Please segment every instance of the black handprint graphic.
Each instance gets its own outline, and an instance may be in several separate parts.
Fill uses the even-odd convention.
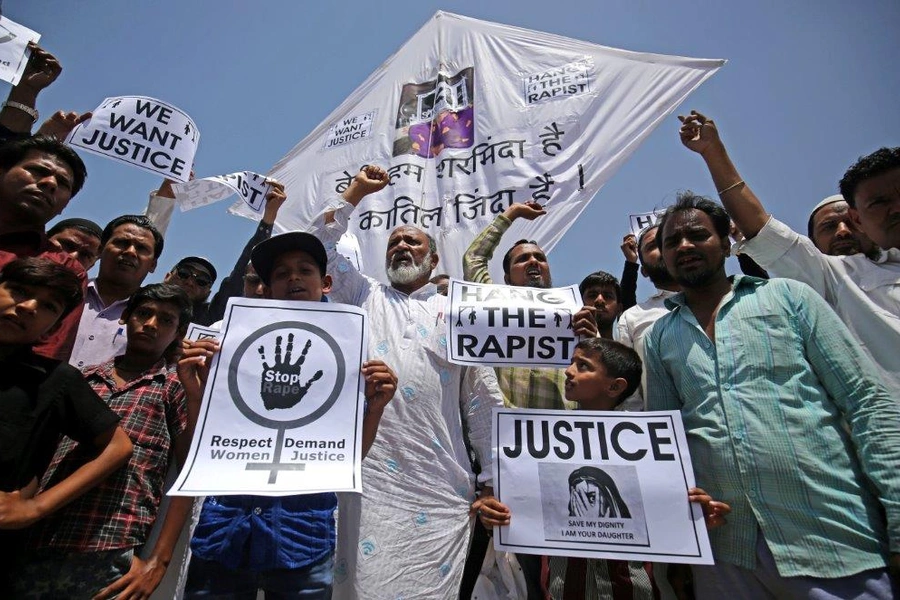
[[[321,378],[323,374],[322,370],[317,371],[304,385],[300,384],[302,366],[312,343],[308,339],[300,356],[295,363],[291,365],[291,358],[293,349],[294,333],[288,335],[286,350],[282,360],[282,336],[277,336],[275,346],[275,362],[271,366],[266,362],[265,347],[261,345],[258,349],[263,365],[260,394],[266,409],[270,410],[291,408],[297,405],[304,397],[313,383]]]

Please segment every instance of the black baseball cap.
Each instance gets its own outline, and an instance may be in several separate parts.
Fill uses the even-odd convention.
[[[251,262],[254,268],[266,285],[270,285],[270,278],[275,260],[278,256],[286,252],[299,250],[305,252],[311,256],[318,266],[322,276],[326,275],[327,257],[325,247],[319,239],[310,233],[295,231],[274,236],[257,244],[251,252]]]
[[[189,256],[179,260],[173,268],[173,270],[178,268],[180,266],[191,264],[198,265],[208,272],[208,273],[214,282],[217,278],[217,271],[211,262],[207,259],[203,257]]]

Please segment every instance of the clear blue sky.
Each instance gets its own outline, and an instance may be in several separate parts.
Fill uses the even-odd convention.
[[[82,111],[93,109],[104,97],[131,94],[152,96],[175,104],[193,117],[202,134],[195,165],[199,177],[245,170],[266,171],[313,128],[438,9],[631,50],[730,60],[728,64],[681,106],[679,113],[694,107],[715,118],[740,170],[772,213],[804,231],[809,210],[819,199],[837,192],[837,180],[858,156],[885,145],[900,146],[900,74],[894,61],[900,57],[900,3],[895,0],[822,0],[749,2],[645,0],[509,0],[450,2],[317,2],[298,0],[243,2],[164,0],[149,2],[42,0],[3,0],[3,14],[42,33],[42,45],[57,56],[65,67],[60,79],[40,97],[38,107],[44,116],[59,108]],[[605,187],[549,256],[555,285],[571,284],[597,268],[621,273],[620,241],[627,228],[627,214],[666,205],[681,188],[714,195],[712,184],[699,158],[681,147],[674,117],[655,131]],[[147,281],[158,281],[180,256],[197,253],[211,258],[223,274],[230,268],[256,224],[225,213],[229,201],[186,213],[175,213],[159,268]],[[141,211],[158,180],[140,170],[85,153],[89,176],[86,187],[70,204],[63,216],[85,216],[102,224],[118,214]],[[642,280],[638,297],[646,295],[650,286]]]

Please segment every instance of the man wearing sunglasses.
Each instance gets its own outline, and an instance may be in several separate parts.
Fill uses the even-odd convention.
[[[164,282],[183,289],[193,303],[193,315],[192,322],[201,325],[209,325],[217,319],[212,319],[209,310],[210,305],[207,301],[213,284],[218,276],[215,268],[210,261],[204,258],[195,256],[189,256],[181,259],[165,277]]]

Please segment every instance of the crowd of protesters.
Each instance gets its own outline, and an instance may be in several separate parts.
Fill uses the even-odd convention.
[[[444,337],[447,282],[440,265],[460,261],[466,280],[492,284],[488,267],[505,233],[516,219],[540,219],[548,210],[534,202],[512,204],[480,233],[462,257],[438,256],[433,237],[413,225],[395,228],[385,249],[386,285],[361,274],[336,248],[358,203],[390,182],[383,167],[365,165],[310,233],[271,234],[286,190],[274,180],[258,227],[213,295],[219,271],[207,258],[189,255],[172,262],[162,284],[143,284],[161,258],[175,197],[167,181],[152,195],[146,213],[115,216],[104,226],[79,217],[69,202],[85,184],[86,166],[61,139],[89,114],[57,112],[37,128],[36,98],[61,72],[54,56],[32,45],[30,62],[0,112],[0,589],[3,598],[149,598],[169,571],[182,570],[175,595],[190,598],[315,598],[489,598],[493,597],[550,598],[895,598],[900,587],[900,148],[883,148],[862,157],[840,177],[839,193],[811,206],[806,236],[773,217],[733,164],[714,121],[695,111],[681,118],[680,141],[705,161],[720,201],[683,191],[655,225],[624,238],[622,277],[590,269],[579,286],[584,306],[571,321],[579,341],[568,369],[462,366],[448,362]],[[216,341],[184,341],[189,323],[218,327],[230,297],[349,303],[367,310],[371,356],[361,367],[365,390],[363,494],[314,494],[282,497],[230,496],[175,498],[161,511],[167,472],[179,469],[188,453]],[[490,418],[494,406],[524,409],[679,410],[685,427],[697,484],[684,494],[703,508],[716,565],[699,567],[489,552],[492,530],[517,518],[493,495]],[[550,263],[535,241],[518,240],[501,259],[506,286],[552,287]],[[599,469],[585,467],[571,474],[572,510],[619,511],[616,492]],[[191,531],[189,563],[176,566],[175,545],[184,530]],[[649,279],[656,291],[641,302],[635,297],[639,274]],[[513,578],[491,577],[500,560],[513,567]],[[726,274],[726,258],[736,252],[742,274]]]

